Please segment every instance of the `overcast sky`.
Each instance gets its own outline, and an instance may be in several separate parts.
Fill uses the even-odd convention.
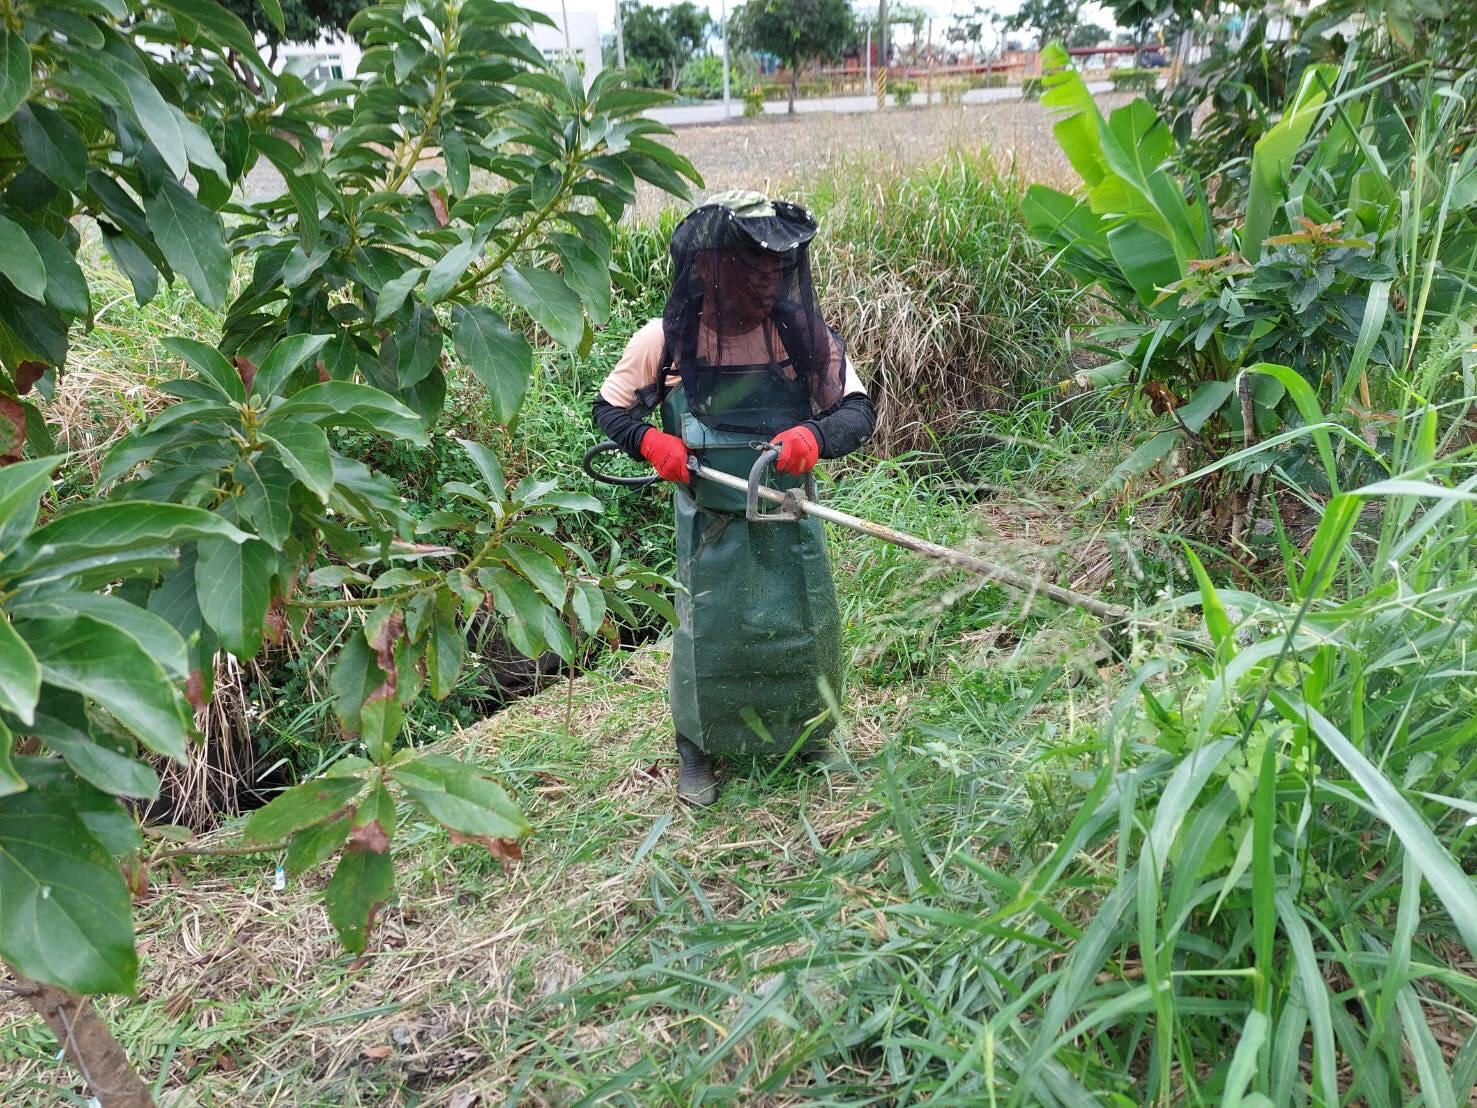
[[[967,12],[973,9],[972,0],[914,0],[917,6],[934,15],[934,41],[941,42],[955,12]],[[614,33],[615,0],[566,0],[571,13],[578,11],[595,12],[603,34]],[[1082,21],[1109,27],[1113,26],[1111,17],[1097,3],[1089,3],[1083,8]],[[1014,13],[1019,5],[1019,0],[999,0],[987,6],[1006,15]],[[559,11],[559,0],[532,0],[529,6],[555,12]],[[709,0],[707,5],[716,21],[724,7],[724,0]],[[671,0],[642,0],[658,7],[670,6]],[[867,9],[875,12],[876,2],[868,2]],[[737,5],[728,2],[727,6],[730,10]]]

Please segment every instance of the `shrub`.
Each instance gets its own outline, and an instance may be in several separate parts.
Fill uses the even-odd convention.
[[[761,86],[755,85],[748,88],[743,94],[743,115],[747,118],[754,118],[764,114],[765,93]]]
[[[1003,73],[994,73],[976,74],[969,79],[969,87],[973,89],[990,89],[1007,87],[1009,80],[1008,74]]]
[[[918,86],[913,82],[904,80],[890,83],[889,90],[893,95],[896,105],[900,107],[906,107],[910,105]]]
[[[1122,68],[1111,71],[1110,78],[1115,91],[1133,91],[1152,92],[1158,88],[1158,71],[1146,68]]]
[[[1044,79],[1039,76],[1028,76],[1023,78],[1021,86],[1023,99],[1034,100],[1040,99],[1044,90]]]
[[[384,452],[426,447],[447,400],[449,342],[501,430],[516,422],[533,372],[532,335],[580,349],[609,317],[612,226],[633,199],[636,177],[685,194],[692,166],[649,136],[663,129],[637,114],[666,97],[624,87],[618,74],[602,74],[587,91],[577,71],[547,67],[520,28],[526,14],[510,5],[388,2],[361,10],[351,27],[368,47],[350,95],[323,96],[264,64],[239,18],[217,5],[121,2],[70,13],[23,1],[27,37],[4,30],[0,147],[26,156],[0,159],[10,231],[0,318],[0,847],[6,912],[26,915],[32,926],[0,928],[0,957],[19,975],[75,992],[132,992],[138,970],[128,889],[114,857],[145,850],[124,799],[149,802],[161,789],[147,752],[183,762],[221,654],[244,663],[304,630],[316,613],[343,631],[321,659],[342,735],[332,773],[286,790],[245,824],[246,850],[281,851],[294,872],[337,860],[326,890],[328,916],[346,948],[360,951],[393,887],[398,805],[510,858],[528,825],[503,789],[472,764],[404,749],[403,723],[425,692],[444,699],[464,674],[469,623],[495,619],[519,654],[573,658],[582,640],[608,633],[631,603],[671,611],[648,587],[663,579],[583,549],[560,523],[599,504],[533,475],[513,483],[488,445],[462,440],[459,478],[439,485],[439,510],[425,515],[371,461]],[[96,490],[58,508],[51,479],[59,458],[29,393],[49,395],[67,360],[70,325],[94,314],[73,219],[90,214],[140,303],[181,275],[203,304],[226,308],[220,342],[166,338],[172,404],[116,441],[102,462]],[[74,1039],[54,995],[26,992],[85,1071],[117,1050],[100,1025]],[[262,203],[241,199],[235,188],[259,157],[278,169],[287,192]],[[250,256],[241,285],[233,287],[233,248]],[[90,56],[90,42],[109,45],[108,65]],[[11,758],[16,735],[33,754]]]

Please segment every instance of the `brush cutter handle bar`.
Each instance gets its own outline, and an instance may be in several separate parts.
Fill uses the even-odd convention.
[[[728,487],[748,493],[751,506],[761,499],[793,508],[804,514],[925,555],[1030,595],[1041,595],[1058,603],[1081,610],[1109,623],[1121,623],[1131,619],[1133,613],[1121,606],[1107,603],[1036,577],[985,560],[849,514],[800,496],[797,490],[783,492],[712,469],[690,459],[689,467],[694,474]],[[767,459],[762,456],[755,472]]]
[[[623,487],[642,488],[660,482],[663,477],[654,473],[638,476],[623,477],[604,473],[597,470],[594,465],[594,460],[603,453],[621,453],[621,447],[613,441],[606,440],[590,448],[582,458],[581,465],[585,473],[597,482]]]

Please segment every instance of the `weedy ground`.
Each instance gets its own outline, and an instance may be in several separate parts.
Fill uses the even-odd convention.
[[[695,1103],[719,1093],[753,1103],[796,1104],[822,1086],[835,1096],[867,1086],[893,1098],[911,1075],[843,1056],[837,1036],[927,1003],[872,973],[927,915],[990,896],[983,866],[997,855],[1025,859],[1051,841],[1081,743],[1102,711],[1104,692],[1086,623],[928,569],[914,556],[838,531],[833,548],[855,678],[844,709],[843,745],[859,766],[856,777],[831,777],[778,761],[729,762],[719,805],[698,813],[675,803],[662,642],[607,656],[597,670],[548,689],[440,742],[443,750],[494,764],[536,826],[521,861],[506,870],[485,854],[409,822],[395,840],[401,884],[369,954],[353,959],[337,950],[320,903],[326,870],[274,890],[274,859],[228,855],[170,859],[158,865],[137,912],[144,967],[139,997],[105,1002],[111,1025],[169,1104],[570,1104],[592,1094],[614,1103]],[[832,502],[863,513],[889,510],[896,523],[1066,577],[1083,562],[1080,529],[1061,509],[1030,508],[1031,528],[1006,527],[1014,506],[925,497],[906,465],[875,465],[830,489]],[[78,1088],[42,1025],[18,1019],[0,1037],[9,1101],[46,1101]],[[229,831],[191,846],[228,845]],[[1009,542],[981,543],[977,537],[1005,532]]]
[[[110,1024],[167,1104],[406,1105],[625,1103],[945,1101],[981,1062],[958,1032],[979,967],[965,958],[986,908],[1009,896],[1000,880],[1048,853],[1077,804],[1112,671],[1082,617],[942,571],[912,554],[838,530],[831,537],[851,665],[841,735],[859,774],[831,779],[783,762],[729,763],[718,806],[698,813],[675,804],[662,640],[597,658],[589,671],[479,721],[498,701],[489,666],[473,666],[454,699],[413,719],[415,741],[495,765],[537,829],[508,871],[483,852],[407,823],[395,838],[399,887],[362,959],[340,953],[320,904],[326,871],[274,888],[275,858],[231,854],[232,823],[186,846],[225,852],[165,859],[137,908],[143,967],[139,996],[103,1002]],[[885,405],[884,453],[829,466],[822,497],[841,508],[1092,591],[1153,593],[1172,570],[1098,505],[1080,510],[1114,462],[1118,413],[1078,410],[1055,396],[1066,362],[1056,339],[1083,307],[1025,241],[1016,208],[1020,179],[999,174],[970,131],[944,162],[916,169],[833,167],[804,186],[829,237],[816,262],[828,308]],[[469,388],[457,383],[445,436],[425,452],[397,447],[373,460],[427,505],[464,462],[445,444],[462,435],[494,444],[512,475],[539,470],[577,484],[593,391],[633,329],[659,310],[670,213],[625,233],[615,263],[618,309],[588,359],[548,355],[512,434],[491,425]],[[160,335],[213,333],[217,324],[181,296],[134,308],[120,283],[102,307],[53,408],[59,441],[80,454],[73,478],[81,488],[121,421],[158,405]],[[310,640],[238,677],[239,710],[207,743],[245,722],[256,744],[244,777],[284,767],[309,775],[338,747]],[[46,1030],[17,1006],[0,1007],[0,1103],[85,1100]],[[671,537],[661,496],[600,491],[606,510],[584,537],[662,566]],[[898,113],[952,127],[972,115]]]

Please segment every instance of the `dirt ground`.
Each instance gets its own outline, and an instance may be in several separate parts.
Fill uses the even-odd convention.
[[[849,166],[860,172],[880,173],[936,160],[954,151],[974,153],[987,148],[1004,170],[1015,166],[1027,180],[1069,186],[1076,179],[1050,132],[1051,113],[1036,102],[1020,100],[968,105],[891,108],[881,113],[843,113],[817,112],[678,127],[666,142],[688,157],[703,176],[705,191],[744,187],[786,194],[804,203],[809,185]],[[274,168],[263,158],[247,177],[246,191],[253,199],[279,196],[282,186]],[[632,217],[644,219],[679,201],[643,183]],[[1105,110],[1128,99],[1120,93],[1098,98]],[[437,159],[426,159],[425,166],[438,165]]]
[[[874,113],[813,113],[734,120],[722,124],[678,127],[666,142],[691,160],[703,177],[706,191],[743,187],[789,194],[804,203],[807,185],[850,167],[873,174],[936,160],[954,151],[975,152],[988,148],[1002,169],[1016,167],[1025,179],[1064,186],[1075,182],[1075,176],[1050,131],[1051,113],[1035,101],[1002,101],[978,105],[917,107]],[[643,185],[635,212],[638,219],[679,201]],[[1105,111],[1126,99],[1121,95],[1099,98]]]

